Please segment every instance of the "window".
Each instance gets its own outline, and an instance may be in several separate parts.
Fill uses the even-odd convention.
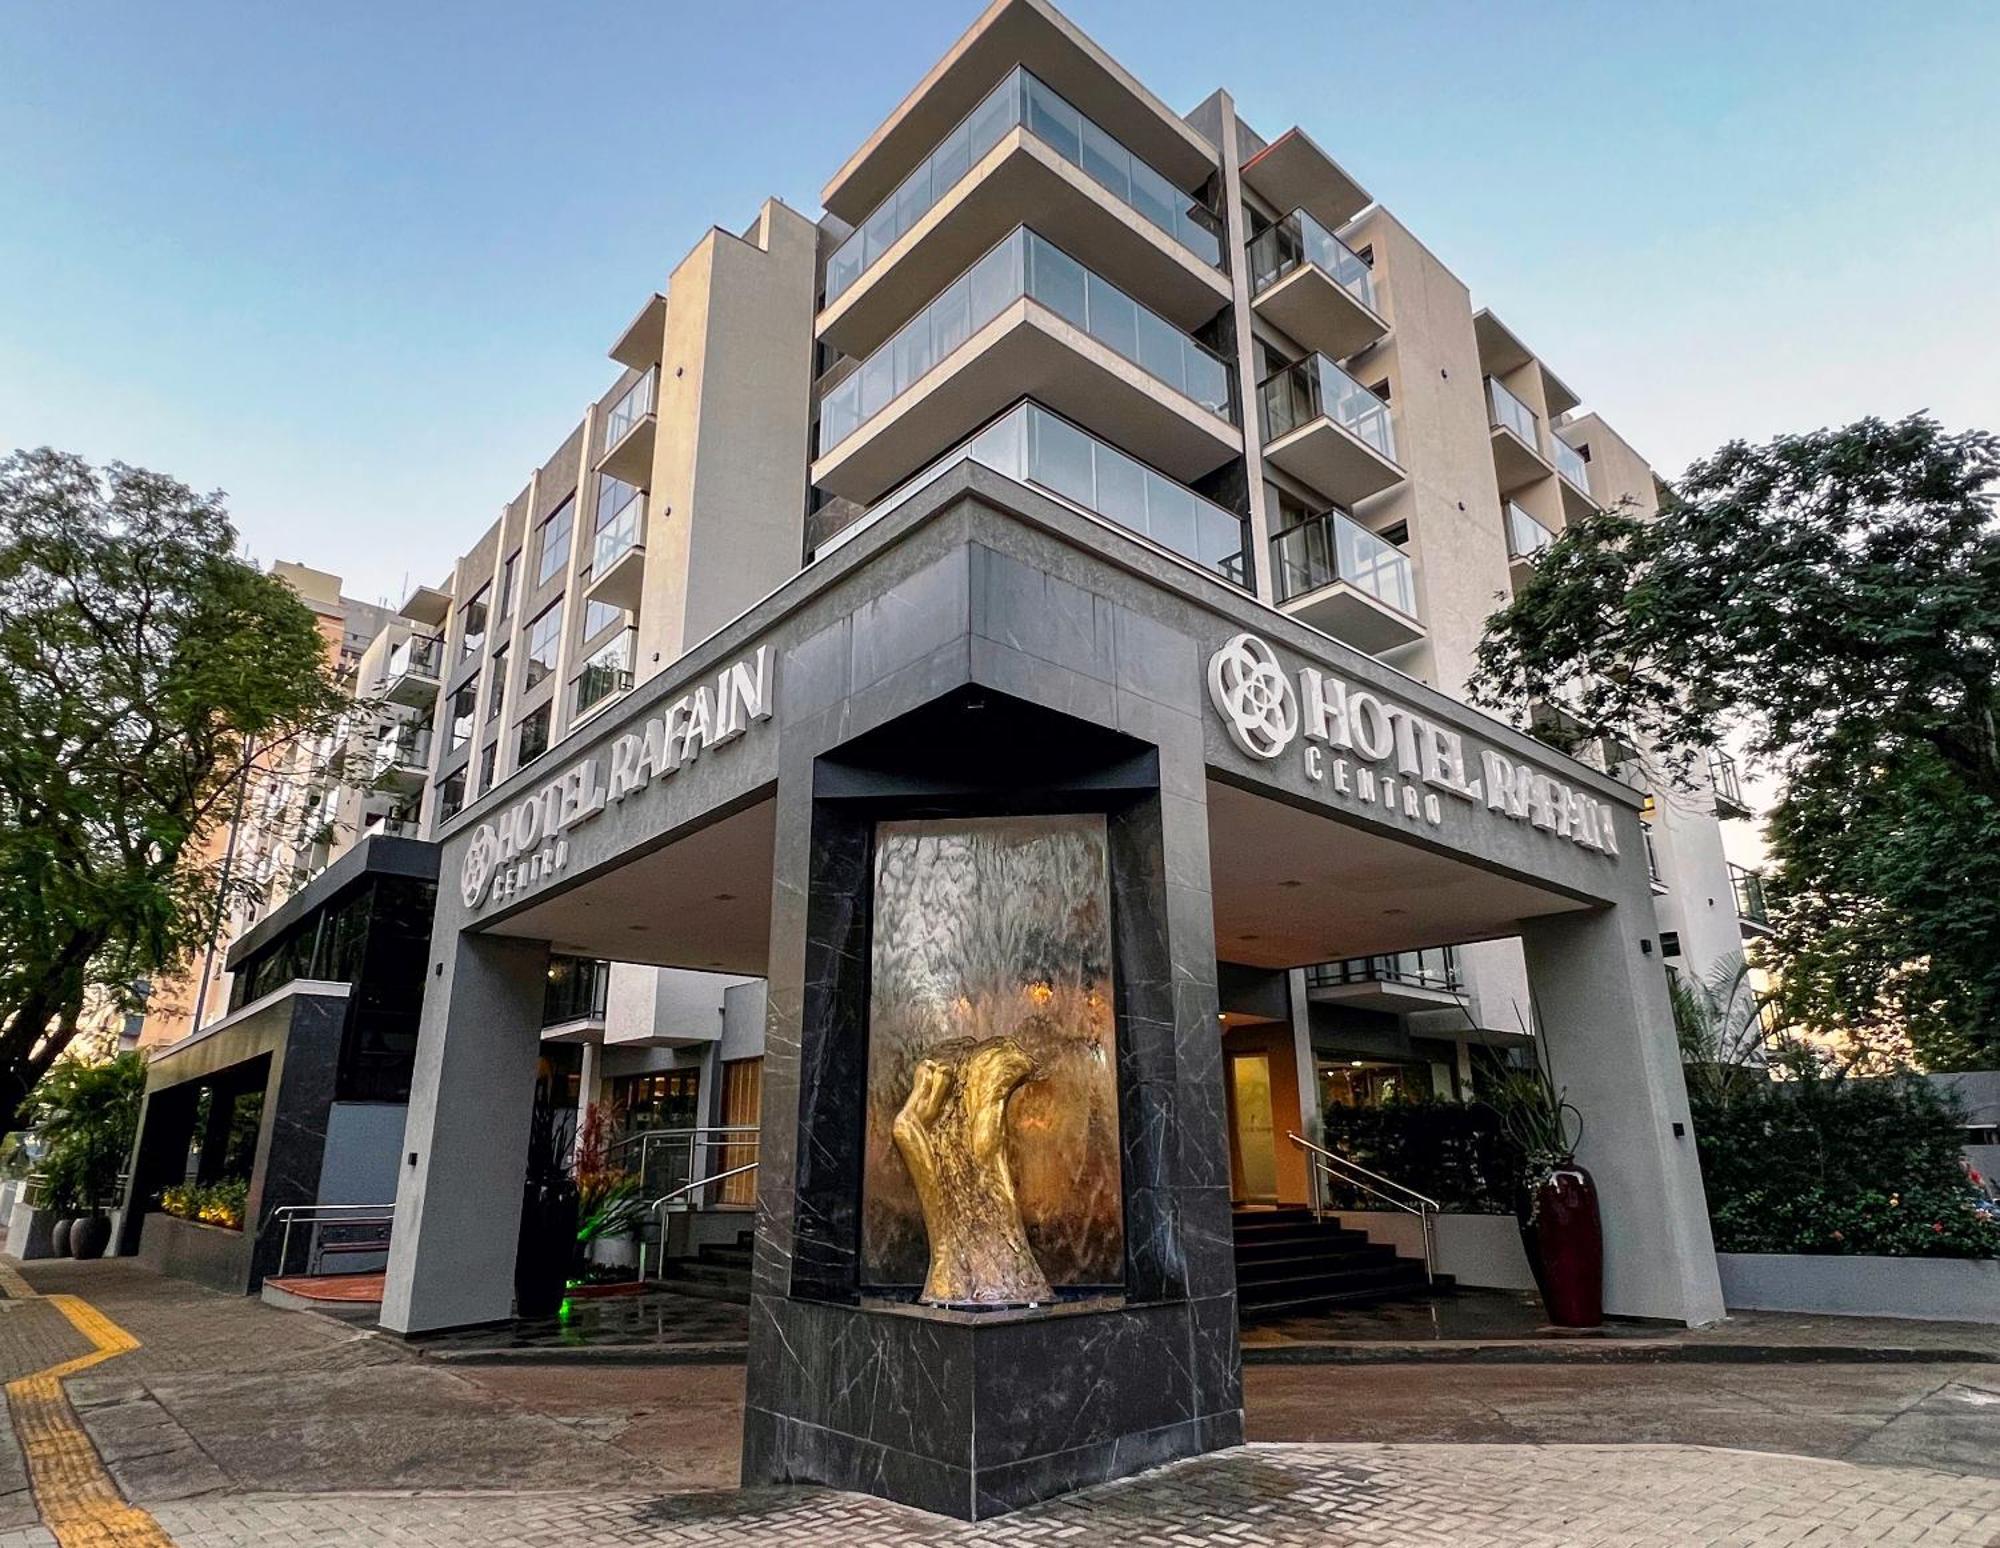
[[[495,766],[498,748],[496,743],[489,743],[479,752],[473,791],[474,797],[491,789],[494,783]]]
[[[469,742],[476,720],[478,696],[478,677],[474,676],[456,690],[451,698],[448,751],[454,752]]]
[[[518,729],[516,768],[523,767],[546,752],[549,746],[551,723],[551,706],[545,704],[523,720]]]
[[[562,608],[560,601],[547,609],[526,627],[523,690],[531,689],[555,670],[562,619]]]
[[[567,561],[574,513],[574,494],[566,499],[540,528],[537,586],[543,585],[560,572]]]
[[[497,618],[504,620],[511,616],[521,551],[517,549],[505,559],[503,569]]]
[[[503,644],[494,651],[489,675],[490,681],[486,721],[489,725],[499,718],[503,710],[507,675],[507,647]]]
[[[1659,937],[1662,958],[1678,958],[1681,954],[1681,947],[1677,931],[1662,931]]]
[[[490,585],[480,587],[461,612],[461,659],[476,654],[483,647],[486,631]]]
[[[436,820],[440,822],[447,821],[458,813],[465,805],[467,793],[467,780],[465,771],[461,769],[448,776],[440,785],[438,791]]]
[[[589,601],[586,607],[582,638],[587,642],[624,619],[624,610],[606,603]]]

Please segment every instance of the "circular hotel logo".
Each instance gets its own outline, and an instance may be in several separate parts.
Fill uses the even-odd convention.
[[[1225,722],[1232,740],[1245,752],[1263,759],[1275,758],[1291,743],[1298,730],[1299,716],[1295,693],[1270,646],[1255,635],[1243,632],[1230,639],[1210,658],[1208,680],[1212,703]]]
[[[476,908],[484,896],[497,866],[499,842],[496,832],[490,824],[483,824],[472,837],[464,859],[461,881],[463,902],[467,908]]]

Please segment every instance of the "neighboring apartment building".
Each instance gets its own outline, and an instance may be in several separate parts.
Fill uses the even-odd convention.
[[[210,947],[199,953],[186,975],[152,983],[133,1046],[154,1047],[173,1043],[224,1013],[229,999],[229,976],[223,965],[224,948],[317,874],[352,838],[342,830],[342,804],[350,781],[366,775],[334,753],[347,732],[338,727],[333,735],[287,744],[274,755],[258,757],[242,782],[229,819],[210,836],[203,863],[226,867],[233,886],[248,882],[252,890],[237,899],[218,928]],[[352,682],[365,650],[390,622],[392,609],[343,596],[340,577],[290,561],[277,561],[270,572],[290,585],[314,613],[332,667],[344,682]]]
[[[389,786],[342,812],[351,831],[431,831],[886,509],[930,472],[969,456],[1102,516],[1423,682],[1462,696],[1486,619],[1566,523],[1615,500],[1656,509],[1659,481],[1647,462],[1302,127],[1265,138],[1219,92],[1181,118],[1038,0],[996,3],[826,187],[819,225],[772,201],[740,235],[711,230],[613,344],[610,386],[438,586],[421,588],[369,649],[360,675],[399,709],[380,756]],[[1334,963],[1294,976],[1291,1011],[1229,1035],[1251,1047],[1287,1019],[1308,1024],[1323,1098],[1367,1101],[1393,1090],[1469,1094],[1475,1047],[1519,1043],[1532,1019],[1519,947],[1505,941]],[[585,1082],[654,1074],[755,1056],[756,1033],[725,1049],[723,983],[676,989],[669,970],[623,966],[552,987],[550,1047],[580,1044]],[[1758,926],[1754,876],[1732,875],[1716,819],[1747,815],[1726,759],[1711,787],[1655,790],[1649,832],[1663,965],[1701,977]],[[722,1116],[714,1091],[675,1116]]]

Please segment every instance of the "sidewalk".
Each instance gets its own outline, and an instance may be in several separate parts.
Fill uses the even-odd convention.
[[[1493,1368],[1457,1363],[1251,1367],[1245,1378],[1251,1445],[971,1528],[859,1497],[806,1489],[744,1494],[734,1489],[743,1395],[740,1365],[450,1364],[330,1317],[281,1310],[154,1277],[131,1261],[30,1264],[22,1272],[38,1291],[78,1296],[139,1343],[63,1383],[90,1447],[157,1543],[206,1548],[429,1544],[750,1543],[823,1544],[1125,1542],[1202,1544],[1711,1542],[1884,1542],[1991,1543],[1999,1539],[2000,1371],[1985,1363],[1858,1361],[1800,1366],[1556,1364]],[[0,1301],[0,1357],[12,1369],[74,1353],[45,1301]],[[0,1445],[0,1548],[48,1546],[11,1431]]]

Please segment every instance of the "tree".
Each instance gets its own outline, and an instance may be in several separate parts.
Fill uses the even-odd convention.
[[[208,843],[231,812],[249,766],[333,725],[342,707],[314,616],[286,585],[233,556],[236,535],[218,494],[199,496],[171,478],[113,462],[100,473],[77,457],[42,448],[0,460],[0,1109],[11,1127],[29,1093],[75,1034],[90,994],[133,1002],[137,982],[174,972],[206,938],[228,900]]]
[[[2000,441],[1985,432],[1947,433],[1925,414],[1749,444],[1735,441],[1692,467],[1650,521],[1627,504],[1574,523],[1540,557],[1534,575],[1488,625],[1474,689],[1482,702],[1502,708],[1551,697],[1568,682],[1570,723],[1548,737],[1570,743],[1602,736],[1661,750],[1667,778],[1685,781],[1699,754],[1733,735],[1782,779],[1782,795],[1770,818],[1772,936],[1767,963],[1781,975],[1782,1017],[1800,1031],[1846,1036],[1865,1049],[1903,1040],[1932,1068],[1964,1068],[2000,1057],[2000,729],[1996,729],[1996,650],[2000,650],[2000,537],[1994,517]]]
[[[88,1211],[108,1201],[134,1142],[145,1079],[145,1062],[137,1052],[127,1052],[95,1063],[72,1057],[58,1060],[36,1087],[27,1106],[45,1146],[42,1169],[55,1196]]]

